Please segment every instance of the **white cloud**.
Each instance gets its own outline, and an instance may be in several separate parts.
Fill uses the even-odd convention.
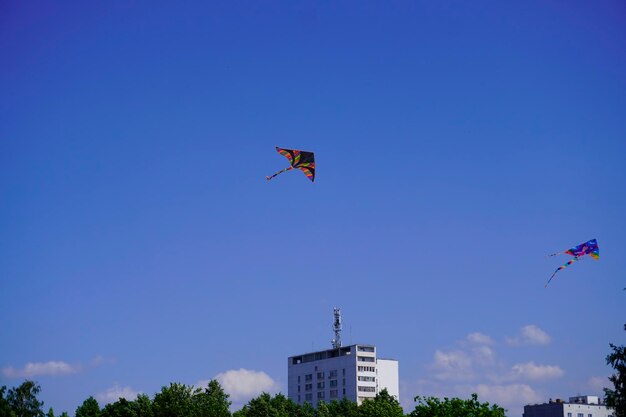
[[[472,352],[475,362],[483,366],[489,366],[495,363],[495,353],[493,349],[488,346],[478,346],[472,349]]]
[[[32,362],[28,362],[21,368],[14,368],[9,366],[2,369],[2,374],[8,378],[30,378],[40,376],[57,376],[75,374],[101,365],[107,363],[114,363],[113,359],[105,358],[101,356],[97,356],[85,365],[78,363],[71,364],[64,361]]]
[[[432,368],[435,372],[435,376],[439,379],[444,380],[457,380],[468,379],[473,376],[472,361],[471,357],[466,352],[458,350],[446,352],[439,350],[435,352]]]
[[[613,388],[612,384],[609,380],[607,376],[595,376],[590,378],[587,382],[587,386],[592,390],[599,392],[603,392],[603,388]]]
[[[551,338],[549,334],[537,326],[535,325],[527,325],[521,328],[520,336],[512,337],[507,337],[506,340],[507,344],[515,346],[524,344],[531,345],[545,345],[551,343]]]
[[[544,365],[536,365],[533,361],[526,363],[522,363],[513,365],[512,370],[512,375],[513,379],[518,379],[541,380],[558,378],[564,375],[565,372],[558,366]]]
[[[478,396],[480,401],[487,401],[497,404],[506,408],[513,407],[518,407],[529,404],[540,402],[542,398],[533,388],[525,384],[492,385],[486,384],[479,384],[468,388],[470,392],[475,392]]]
[[[72,365],[62,361],[49,361],[47,362],[28,362],[22,369],[16,369],[12,367],[7,367],[2,370],[4,376],[8,378],[29,378],[37,376],[49,376],[75,374],[81,370],[81,365]]]
[[[260,371],[248,370],[242,368],[238,370],[229,370],[219,374],[214,377],[220,384],[226,393],[229,394],[231,399],[235,402],[245,401],[257,396],[263,392],[274,392],[279,390],[278,384],[268,375],[264,372]],[[206,386],[209,381],[201,381],[197,384],[201,386]]]
[[[96,399],[102,404],[112,403],[118,401],[120,397],[129,400],[134,400],[140,392],[133,390],[130,386],[123,387],[119,386],[116,382],[113,387],[109,388],[105,391],[96,394]]]
[[[456,348],[435,350],[434,357],[428,368],[428,373],[419,380],[409,384],[408,394],[411,398],[416,395],[427,396],[469,398],[472,393],[478,394],[479,401],[494,403],[508,409],[507,415],[521,415],[524,405],[538,403],[547,399],[547,393],[543,391],[548,384],[555,385],[554,380],[565,376],[565,372],[560,366],[542,364],[517,357],[521,352],[516,349],[506,349],[510,352],[503,352],[504,357],[497,354],[495,346],[503,347],[485,334],[475,332],[456,342]],[[550,336],[536,325],[528,325],[521,328],[516,336],[506,341],[515,345],[544,345],[551,342]],[[409,410],[412,403],[405,399],[402,405]]]
[[[539,344],[543,345],[551,343],[551,337],[544,331],[538,327],[534,325],[527,325],[522,328],[522,335],[525,341],[530,344]]]
[[[493,345],[493,340],[487,335],[483,334],[479,332],[473,332],[475,333],[471,333],[467,336],[467,340],[472,343],[476,344],[489,345]]]
[[[412,383],[409,382],[409,388],[403,397],[401,394],[402,404],[405,410],[411,410],[415,405],[413,398],[416,394],[422,396],[435,396],[441,398],[446,397],[450,398],[457,397],[465,399],[470,398],[472,393],[476,393],[481,403],[487,402],[503,407],[508,410],[507,415],[522,415],[523,405],[538,403],[544,400],[543,395],[537,392],[536,389],[527,384],[495,384],[480,382],[473,384],[459,384],[443,382],[437,382],[430,379],[423,379]]]

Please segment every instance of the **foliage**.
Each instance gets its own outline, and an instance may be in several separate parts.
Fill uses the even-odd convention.
[[[162,387],[161,391],[155,395],[153,402],[154,417],[183,417],[192,416],[192,405],[191,398],[193,394],[193,386],[187,386],[183,384],[175,383],[171,383],[169,387]]]
[[[36,398],[41,389],[38,384],[29,380],[25,380],[20,386],[9,390],[7,396],[7,401],[12,411],[16,417],[44,417],[44,413],[42,409],[43,403]]]
[[[133,406],[134,401],[129,401],[124,398],[119,398],[116,402],[105,405],[105,406],[101,412],[101,417],[136,417],[136,412]]]
[[[606,358],[607,364],[612,366],[617,372],[608,378],[614,384],[614,389],[604,388],[606,404],[610,407],[615,409],[614,417],[626,417],[626,346],[617,346],[613,344],[609,344],[613,351]]]
[[[193,398],[195,403],[198,416],[207,417],[230,417],[231,415],[229,408],[231,403],[228,399],[229,395],[225,393],[217,380],[211,380],[203,391],[196,391]]]
[[[359,417],[359,409],[358,404],[344,397],[343,399],[339,401],[335,400],[331,401],[327,406],[329,413],[330,417]]]
[[[315,409],[308,401],[301,406],[286,397],[282,394],[278,394],[273,397],[267,393],[263,393],[250,401],[240,410],[234,413],[232,417],[404,417],[403,410],[396,398],[388,394],[387,390],[384,390],[373,399],[364,401],[360,406],[344,397],[341,401],[334,400],[328,404],[321,400]]]
[[[85,400],[82,405],[77,408],[75,412],[75,417],[99,417],[101,413],[99,405],[96,399],[91,396]]]
[[[403,417],[404,413],[402,408],[396,398],[390,395],[386,389],[384,389],[379,393],[378,393],[374,399],[366,399],[358,408],[358,417]]]
[[[281,394],[277,394],[273,397],[267,393],[263,393],[253,399],[240,410],[233,415],[233,417],[313,417],[314,414],[307,414],[313,409],[310,407],[303,407]]]
[[[331,417],[329,408],[327,404],[323,401],[320,401],[317,406],[317,411],[316,409],[315,417]],[[309,403],[304,403],[307,404]]]
[[[472,394],[471,399],[465,400],[457,398],[444,398],[443,401],[435,397],[423,397],[417,396],[414,400],[418,403],[415,408],[409,415],[412,417],[464,417],[468,416],[481,417],[505,417],[505,409],[495,404],[491,406],[487,403],[480,403],[476,394]]]
[[[153,417],[154,415],[152,406],[152,402],[148,396],[144,394],[139,394],[133,403],[133,409],[136,417]]]
[[[152,414],[148,417],[230,417],[229,405],[228,396],[223,390],[217,381],[209,381],[208,386],[204,389],[177,383],[173,383],[168,387],[162,387],[162,391],[156,394],[152,403]],[[138,417],[144,417],[144,415]]]
[[[8,401],[4,396],[6,391],[6,386],[2,386],[0,389],[0,417],[14,417],[15,415],[12,410]]]
[[[119,398],[116,402],[108,404],[101,411],[100,417],[153,417],[152,407],[152,403],[149,397],[140,393],[134,401],[129,401],[124,398]]]

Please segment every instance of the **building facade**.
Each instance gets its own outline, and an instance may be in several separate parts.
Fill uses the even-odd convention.
[[[343,347],[339,346],[331,349],[292,356],[288,358],[288,397],[299,404],[309,403],[315,405],[320,401],[329,402],[346,398],[359,404],[367,398],[374,398],[381,390],[386,388],[388,392],[399,400],[398,361],[391,359],[382,359],[377,357],[376,347],[372,345],[356,344]]]
[[[578,396],[574,397],[570,397],[568,402],[558,399],[543,404],[527,405],[524,408],[523,417],[613,417],[614,413],[613,409],[607,407],[599,397],[595,396]]]

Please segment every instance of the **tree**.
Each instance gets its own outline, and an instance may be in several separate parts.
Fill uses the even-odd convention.
[[[46,417],[55,417],[54,412],[52,407],[50,407],[48,413],[46,413]]]
[[[612,366],[617,372],[608,378],[614,384],[614,389],[604,388],[606,405],[615,409],[615,417],[626,417],[626,346],[617,346],[613,344],[609,344],[613,351],[613,352],[606,356],[606,360],[607,364]]]
[[[119,398],[117,402],[106,404],[101,413],[101,417],[137,417],[135,409],[133,407],[133,403],[131,400],[130,402],[124,398]]]
[[[75,413],[75,417],[98,417],[102,414],[98,403],[96,399],[91,396],[83,402],[81,406],[77,407]]]
[[[339,401],[335,400],[331,401],[328,405],[328,410],[331,417],[359,417],[359,409],[358,404],[354,402],[345,397]]]
[[[6,386],[2,386],[0,389],[0,417],[13,417],[15,416],[8,401],[4,396],[4,395],[6,391]]]
[[[43,403],[36,398],[41,389],[38,384],[29,380],[25,380],[19,387],[10,389],[8,392],[7,399],[9,405],[16,417],[44,417],[44,413],[42,409]]]
[[[273,397],[267,393],[261,393],[258,397],[254,398],[240,410],[233,415],[233,417],[313,417],[309,414],[305,414],[306,410],[310,410],[310,408],[305,409],[290,399],[279,393]]]
[[[417,396],[414,400],[418,403],[415,408],[409,415],[412,417],[464,417],[469,416],[492,417],[505,417],[505,409],[494,404],[490,406],[489,403],[480,403],[476,394],[472,394],[471,399],[465,400],[457,398],[444,398],[443,401],[435,397],[423,397]]]
[[[153,417],[154,415],[152,406],[152,402],[148,396],[144,394],[139,394],[136,399],[133,403],[133,408],[135,412],[136,417]]]
[[[140,394],[134,401],[129,401],[124,398],[119,398],[116,402],[108,404],[101,411],[100,417],[153,417],[152,403],[149,397],[144,394]]]
[[[232,417],[229,408],[232,403],[228,400],[229,396],[224,391],[217,380],[211,380],[203,391],[198,389],[193,396],[193,401],[196,407],[197,415],[201,417]]]
[[[216,380],[212,380],[208,384],[206,388],[196,388],[182,384],[173,383],[168,387],[162,387],[162,391],[156,394],[150,408],[147,403],[147,398],[138,398],[135,404],[139,405],[140,401],[143,404],[141,408],[137,408],[137,413],[136,417],[232,417],[229,409],[230,403],[227,395]],[[139,410],[142,410],[140,415]]]
[[[307,402],[306,402],[301,406],[295,403],[295,408],[296,406],[299,410],[299,414],[298,412],[297,417],[315,417],[316,415],[316,410],[312,405],[311,403]]]
[[[328,406],[324,401],[320,401],[317,406],[315,417],[331,417],[330,411]]]
[[[372,399],[366,399],[358,408],[358,417],[404,417],[404,412],[397,399],[389,394],[387,390],[385,388]]]
[[[153,402],[153,411],[155,417],[189,417],[194,415],[193,412],[192,396],[194,391],[193,386],[188,386],[184,384],[174,383],[170,383],[169,387],[162,387],[161,391],[155,395]]]

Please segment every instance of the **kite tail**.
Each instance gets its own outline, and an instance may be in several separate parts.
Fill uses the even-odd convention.
[[[279,171],[271,176],[266,176],[266,180],[268,180],[268,181],[280,174],[289,170],[293,169],[293,167],[291,166],[289,167],[284,169],[280,171]]]
[[[580,258],[575,257],[569,261],[555,270],[555,271],[552,275],[548,281],[545,285],[544,288],[546,288],[552,279],[556,274],[556,273],[570,265],[576,261],[580,260],[578,259]]]

